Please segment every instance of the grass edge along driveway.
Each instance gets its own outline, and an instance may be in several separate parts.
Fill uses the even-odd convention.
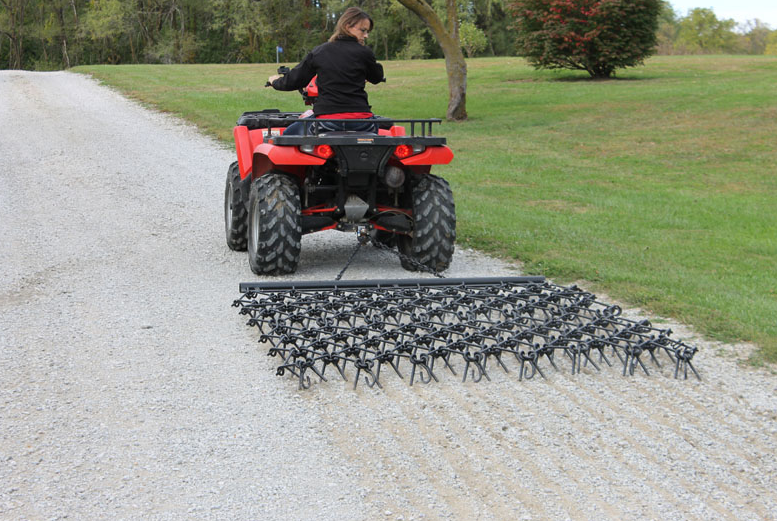
[[[582,74],[566,71],[534,71],[520,58],[485,58],[468,60],[468,122],[443,124],[437,132],[446,136],[456,156],[452,164],[434,171],[450,181],[456,198],[459,243],[522,264],[526,273],[546,275],[560,282],[586,280],[596,290],[661,315],[675,317],[713,339],[754,341],[761,348],[753,362],[777,361],[777,92],[777,57],[679,56],[651,58],[645,66],[621,71],[613,81],[590,81]],[[283,110],[302,110],[300,96],[262,88],[267,76],[275,71],[276,64],[238,65],[145,65],[77,67],[76,72],[88,73],[142,102],[182,117],[228,144],[235,120],[243,111],[274,107]],[[401,118],[441,117],[445,113],[447,90],[443,61],[385,61],[387,83],[367,87],[375,111],[380,115]]]

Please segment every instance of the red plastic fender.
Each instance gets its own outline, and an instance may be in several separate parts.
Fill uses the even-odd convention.
[[[382,128],[378,130],[378,135],[383,136],[392,136],[397,137],[406,135],[406,129],[402,126],[393,125],[390,129],[382,129]]]
[[[240,175],[241,179],[245,179],[245,177],[249,176],[252,170],[253,154],[254,149],[263,142],[263,129],[257,129],[249,131],[247,126],[235,126],[233,130]]]
[[[272,138],[269,143],[262,143],[255,147],[253,151],[254,154],[260,154],[266,156],[273,165],[292,165],[296,166],[309,165],[317,166],[323,164],[327,161],[323,158],[300,152],[296,146],[280,146],[272,145]]]
[[[452,150],[448,147],[444,145],[429,147],[421,153],[400,160],[401,163],[406,166],[421,165],[444,164],[449,164],[452,160],[454,156]]]

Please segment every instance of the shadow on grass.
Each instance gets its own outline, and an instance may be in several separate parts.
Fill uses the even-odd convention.
[[[644,81],[650,81],[660,79],[654,76],[624,77],[613,76],[608,78],[596,78],[589,76],[584,76],[577,74],[579,75],[564,75],[553,78],[549,78],[548,81],[555,82],[588,82],[592,83],[621,82]]]
[[[556,75],[551,77],[547,76],[533,76],[529,77],[505,79],[504,83],[540,83],[544,82],[575,83],[596,83],[619,82],[628,82],[651,81],[661,79],[657,76],[632,76],[622,77],[614,76],[607,78],[594,78],[590,76],[585,76],[578,74],[567,74],[565,75]]]

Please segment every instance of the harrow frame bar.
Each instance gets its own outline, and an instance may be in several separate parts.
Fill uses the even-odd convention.
[[[542,283],[547,279],[543,276],[520,276],[516,277],[442,278],[377,279],[324,281],[284,281],[262,282],[243,282],[239,284],[240,293],[274,290],[272,291],[327,289],[374,289],[413,287],[439,287],[463,285],[477,287],[506,283],[511,284]]]

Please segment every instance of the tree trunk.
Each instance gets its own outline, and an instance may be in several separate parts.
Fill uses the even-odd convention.
[[[4,6],[8,13],[10,23],[9,32],[4,32],[9,38],[9,69],[21,69],[23,66],[23,34],[24,28],[25,10],[29,0],[0,0],[0,5]]]
[[[447,29],[440,19],[426,0],[396,0],[417,15],[430,29],[439,43],[445,57],[449,91],[449,102],[446,116],[448,120],[467,120],[466,105],[467,68],[458,37],[458,19],[456,9],[456,0],[446,0],[449,24]]]
[[[60,39],[61,45],[62,61],[65,67],[69,69],[71,67],[67,47],[67,33],[66,24],[64,16],[64,9],[62,5],[57,5],[56,10],[57,18],[60,25]]]

